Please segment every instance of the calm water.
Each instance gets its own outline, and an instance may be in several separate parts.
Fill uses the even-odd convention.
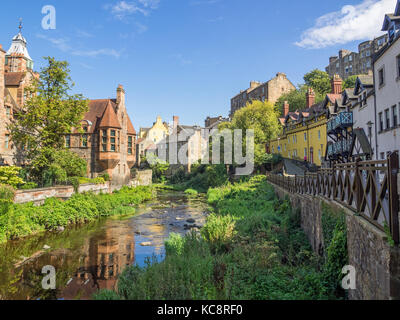
[[[129,217],[104,219],[84,226],[71,228],[59,233],[46,233],[17,241],[12,241],[0,246],[0,299],[90,299],[91,295],[99,289],[112,289],[116,287],[118,277],[127,266],[135,264],[144,266],[149,257],[155,256],[159,259],[163,259],[164,253],[164,242],[171,232],[185,234],[185,225],[190,225],[186,220],[190,218],[195,219],[195,225],[204,225],[207,207],[203,198],[189,199],[183,193],[169,192],[161,192],[156,199],[139,207],[135,215]],[[57,290],[43,290],[41,283],[44,276],[41,272],[43,267],[49,265],[54,266],[56,270]]]

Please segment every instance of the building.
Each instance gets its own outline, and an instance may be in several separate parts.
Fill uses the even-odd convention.
[[[141,128],[139,134],[139,138],[136,143],[137,147],[136,149],[137,151],[136,158],[137,156],[138,165],[140,165],[140,158],[146,156],[147,151],[155,152],[157,148],[157,144],[167,138],[169,134],[169,127],[167,123],[162,121],[162,119],[159,115],[151,128]]]
[[[217,117],[207,117],[207,119],[205,121],[205,128],[210,130],[214,129],[218,129],[218,127],[221,123],[228,122],[229,122],[229,120],[228,118],[224,118],[221,116]]]
[[[108,173],[112,181],[113,185],[121,185],[128,184],[131,178],[131,168],[136,164],[136,133],[126,109],[125,102],[125,91],[122,85],[118,85],[116,99],[102,99],[89,101],[89,110],[85,115],[81,123],[81,132],[75,128],[72,133],[65,136],[66,146],[68,148],[87,161],[88,167],[88,175],[93,178],[98,176],[104,173]]]
[[[247,89],[241,92],[231,99],[231,105],[230,118],[232,118],[235,112],[240,109],[246,106],[250,102],[256,100],[263,101],[268,101],[274,104],[282,95],[296,89],[295,87],[287,77],[285,73],[277,73],[276,77],[264,83],[253,81],[250,82],[250,88]]]
[[[398,0],[394,13],[385,15],[382,31],[386,31],[389,41],[375,57],[373,65],[374,73],[375,100],[376,106],[376,119],[377,141],[376,145],[377,155],[379,159],[386,159],[387,155],[392,152],[400,150],[400,129],[399,125],[400,103],[400,0]]]
[[[174,116],[174,119],[172,129],[168,138],[158,144],[158,155],[166,159],[168,163],[175,167],[179,167],[184,166],[187,171],[190,172],[191,166],[196,163],[202,160],[205,155],[208,151],[208,140],[203,134],[203,129],[199,126],[188,126],[179,124],[179,117]]]
[[[12,40],[12,44],[6,53],[0,45],[0,164],[7,165],[21,164],[24,160],[19,156],[18,152],[11,142],[10,134],[7,128],[15,113],[20,110],[23,106],[27,97],[25,93],[25,88],[30,85],[35,78],[37,79],[39,75],[33,71],[33,61],[28,52],[26,39],[22,36],[22,26],[20,25],[19,32]]]
[[[333,56],[329,58],[329,64],[326,68],[326,72],[332,77],[337,73],[342,79],[346,79],[351,76],[355,75],[372,73],[372,63],[373,55],[377,52],[384,46],[388,39],[387,35],[383,35],[375,39],[363,42],[359,44],[358,48],[358,52],[353,52],[345,49],[340,50],[338,56]]]
[[[309,87],[306,97],[306,109],[301,111],[289,112],[289,104],[285,101],[284,108],[284,118],[279,119],[282,126],[282,132],[277,139],[270,141],[267,147],[268,153],[276,154],[280,154],[285,158],[303,161],[320,166],[324,163],[327,147],[327,123],[330,113],[334,111],[336,100],[341,98],[342,84],[342,79],[336,75],[332,80],[332,91],[326,96],[325,100],[319,103],[315,103],[315,94],[313,89]]]

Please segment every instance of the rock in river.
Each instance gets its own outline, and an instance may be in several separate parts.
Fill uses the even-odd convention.
[[[153,244],[150,242],[143,242],[142,241],[141,246],[150,246]]]
[[[187,220],[187,222],[192,224],[196,222],[195,219],[190,218],[190,219]]]

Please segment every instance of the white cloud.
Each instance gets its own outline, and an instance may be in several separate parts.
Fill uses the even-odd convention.
[[[322,16],[316,20],[315,26],[303,32],[301,37],[301,41],[295,43],[298,47],[317,49],[358,40],[366,40],[381,35],[381,29],[385,13],[393,13],[396,4],[394,0],[363,0],[359,5],[346,5],[339,11],[333,12]]]
[[[116,18],[120,20],[124,20],[128,16],[139,13],[145,16],[148,16],[152,10],[156,10],[158,8],[160,0],[145,0],[125,1],[123,0],[111,5],[111,4],[106,5],[104,9],[111,11],[112,15]]]
[[[181,54],[174,54],[170,56],[172,57],[170,58],[172,58],[176,60],[181,64],[179,65],[185,66],[193,64],[191,60],[186,58]]]
[[[53,38],[46,36],[42,34],[37,34],[36,36],[41,39],[47,40],[48,41],[61,51],[69,53],[74,56],[93,57],[102,56],[100,55],[107,56],[111,56],[117,59],[121,56],[121,53],[114,49],[104,48],[99,49],[95,50],[77,50],[72,47],[69,42],[69,38]]]

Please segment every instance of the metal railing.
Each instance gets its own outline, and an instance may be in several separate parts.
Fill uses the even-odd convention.
[[[279,175],[269,174],[267,176],[268,181],[292,193],[302,194],[322,197],[339,203],[351,210],[359,214],[385,232],[387,227],[395,243],[399,245],[399,221],[398,217],[399,205],[399,199],[397,182],[397,178],[399,170],[399,154],[396,152],[390,155],[387,160],[375,161],[358,161],[350,163],[335,164],[332,168],[325,169],[321,169],[316,173],[307,173],[303,176],[287,177]]]

